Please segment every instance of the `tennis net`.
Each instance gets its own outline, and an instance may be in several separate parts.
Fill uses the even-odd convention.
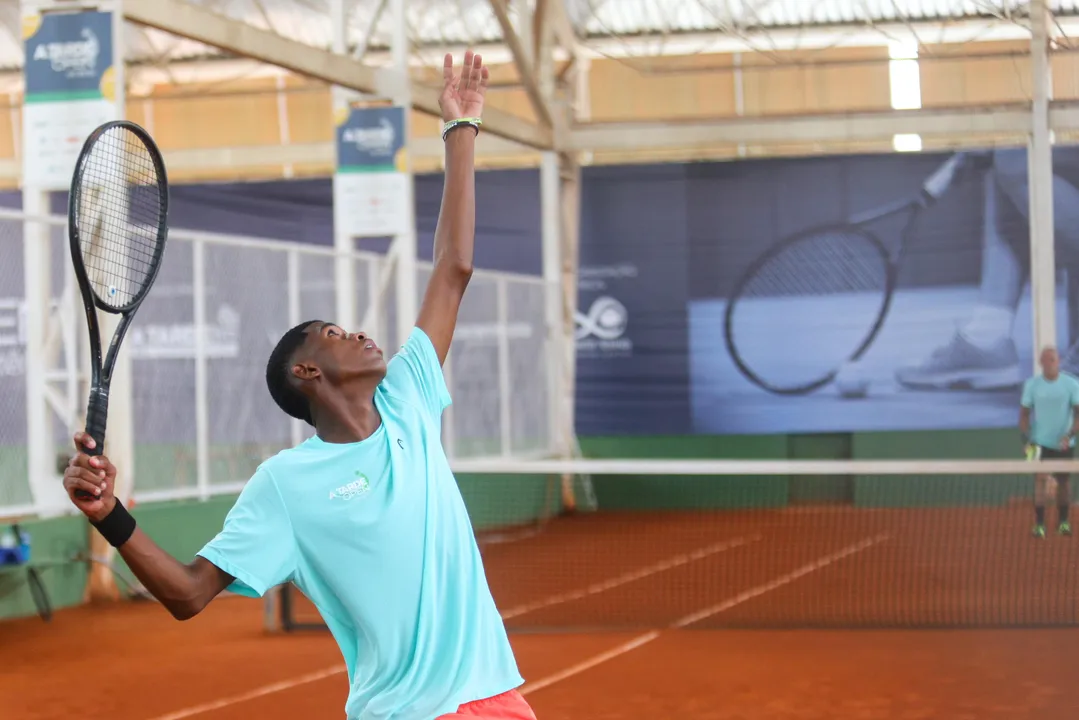
[[[456,471],[479,541],[491,590],[510,631],[621,629],[625,628],[940,627],[1058,626],[1079,624],[1079,537],[1058,535],[1056,501],[1047,503],[1048,537],[1033,538],[1033,465],[1019,461],[579,461],[534,463],[461,463]],[[284,630],[323,627],[316,611],[294,588],[282,590],[278,618]],[[561,487],[564,474],[593,489],[595,503],[581,502],[573,513],[563,510]],[[1079,462],[1040,463],[1044,471],[1079,470]]]

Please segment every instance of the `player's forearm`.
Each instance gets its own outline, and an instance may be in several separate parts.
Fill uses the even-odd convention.
[[[1019,427],[1020,431],[1024,436],[1028,436],[1030,431],[1030,413],[1026,408],[1022,408],[1020,412],[1019,423]]]
[[[206,561],[200,558],[190,565],[184,564],[167,553],[140,529],[136,529],[130,539],[117,549],[133,573],[151,594],[177,619],[186,620],[199,613],[227,583],[223,577],[215,584],[213,575],[217,570]]]
[[[475,177],[474,160],[476,133],[471,127],[461,127],[450,132],[445,140],[446,158],[445,182],[439,217],[435,232],[434,253],[434,262],[458,271],[464,276],[470,275],[472,269],[476,211],[475,200]]]

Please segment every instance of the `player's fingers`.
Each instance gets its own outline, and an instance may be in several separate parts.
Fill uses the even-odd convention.
[[[444,56],[443,73],[444,84],[448,85],[453,83],[453,61],[452,54],[448,53]]]
[[[77,450],[88,449],[94,449],[96,446],[96,441],[87,433],[83,431],[75,432],[74,439],[75,445]]]
[[[93,482],[81,477],[79,478],[69,478],[65,485],[69,495],[73,496],[77,493],[81,491],[89,494],[95,498],[99,498],[104,491],[102,484]]]
[[[78,453],[69,464],[70,467],[83,469],[89,472],[103,476],[111,469],[111,463],[106,456],[90,456],[83,453]]]
[[[471,50],[466,51],[461,75],[461,89],[466,90],[472,87],[474,82],[474,78],[472,70],[473,58],[473,54]]]
[[[64,472],[65,484],[69,478],[73,481],[82,479],[95,485],[102,486],[107,485],[105,471],[89,469],[78,467],[70,467]]]

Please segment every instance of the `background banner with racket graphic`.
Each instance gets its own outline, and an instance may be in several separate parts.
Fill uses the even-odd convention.
[[[657,167],[589,168],[584,186],[578,326],[578,432],[584,435],[651,433],[742,434],[1009,427],[1016,423],[1020,384],[1033,371],[1025,150],[1011,149],[958,156],[930,153],[788,159]],[[1079,298],[1079,270],[1066,272],[1079,257],[1079,148],[1057,148],[1055,197],[1058,282],[1058,336],[1062,354],[1078,336],[1074,309]],[[925,197],[923,187],[939,198],[924,208],[913,202]],[[1078,355],[1064,367],[1079,371]]]

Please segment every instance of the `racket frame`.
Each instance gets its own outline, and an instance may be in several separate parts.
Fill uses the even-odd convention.
[[[97,456],[103,452],[106,428],[109,391],[119,349],[136,312],[153,284],[160,269],[168,232],[168,181],[164,162],[160,150],[148,132],[134,122],[119,120],[105,123],[94,130],[85,141],[76,162],[69,193],[68,212],[69,249],[86,316],[91,359],[89,396],[87,404],[86,431],[95,441],[95,448],[82,450],[88,455]],[[155,251],[147,278],[130,302],[121,307],[113,307],[102,301],[94,290],[82,256],[80,242],[83,236],[83,229],[79,220],[81,186],[84,176],[86,162],[94,145],[107,131],[120,127],[137,136],[143,143],[154,165],[158,180],[157,188],[160,205]],[[103,359],[99,320],[97,315],[97,309],[122,316]],[[90,497],[88,493],[77,491],[78,496],[85,499]]]
[[[760,388],[777,395],[801,395],[810,393],[833,381],[840,368],[836,368],[816,380],[787,387],[782,387],[771,384],[751,369],[741,356],[734,341],[734,314],[746,286],[756,278],[758,271],[775,257],[795,245],[827,232],[859,236],[878,253],[885,268],[884,287],[882,291],[882,301],[875,321],[847,361],[858,360],[870,346],[879,332],[889,311],[898,275],[898,267],[885,245],[876,235],[859,226],[839,224],[821,226],[805,230],[782,241],[757,258],[740,278],[733,291],[724,313],[724,338],[730,357],[741,374]]]

